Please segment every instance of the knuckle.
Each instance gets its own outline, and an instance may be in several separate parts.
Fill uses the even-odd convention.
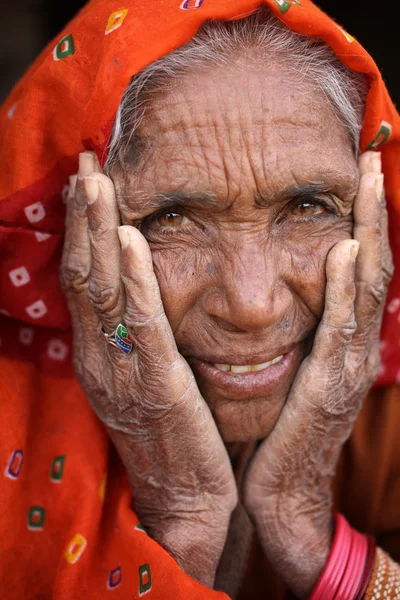
[[[103,241],[107,241],[109,237],[110,233],[110,229],[107,223],[104,219],[89,219],[89,228],[92,239],[92,243],[95,244]]]
[[[338,325],[327,322],[324,323],[327,328],[329,332],[329,336],[334,347],[343,344],[348,344],[352,339],[357,329],[357,324],[354,319],[345,324]]]
[[[369,293],[375,307],[378,308],[383,302],[385,298],[386,294],[386,287],[382,280],[382,282],[377,285],[372,285],[372,283],[369,287]]]
[[[373,313],[381,306],[385,299],[386,295],[387,287],[384,283],[382,278],[382,281],[376,284],[372,283],[365,282],[361,282],[358,286],[358,292],[362,306],[363,304],[368,313]]]
[[[87,284],[89,274],[86,270],[81,268],[77,261],[67,261],[62,267],[60,271],[60,282],[61,288],[64,293],[78,293],[85,289]]]
[[[114,286],[104,285],[104,287],[98,279],[91,278],[89,282],[88,291],[88,296],[90,301],[96,310],[101,313],[115,314],[119,317],[120,305],[120,289],[119,285]]]

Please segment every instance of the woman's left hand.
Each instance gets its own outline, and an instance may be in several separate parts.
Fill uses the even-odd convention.
[[[380,361],[379,350],[379,337],[387,290],[393,270],[387,230],[387,220],[379,153],[366,151],[360,158],[360,187],[353,209],[354,223],[354,240],[345,240],[336,244],[329,253],[326,265],[327,280],[324,313],[318,328],[311,353],[302,363],[275,428],[260,447],[249,467],[244,486],[244,502],[254,521],[265,552],[279,574],[298,597],[307,597],[317,582],[329,554],[333,531],[331,485],[341,448],[350,435],[365,396],[378,375]],[[358,260],[355,256],[359,242]]]

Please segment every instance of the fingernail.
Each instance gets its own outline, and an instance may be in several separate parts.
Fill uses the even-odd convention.
[[[376,176],[375,183],[375,187],[377,196],[380,201],[382,200],[383,193],[383,189],[384,175],[382,174],[380,174]]]
[[[349,252],[350,254],[353,259],[356,259],[357,256],[359,251],[359,242],[357,241],[352,241],[354,242],[350,245]]]
[[[80,179],[94,172],[95,166],[94,155],[88,152],[84,152],[79,154],[79,173]]]
[[[121,226],[119,227],[118,228],[118,233],[121,245],[124,248],[128,246],[130,242],[129,227],[127,226]]]
[[[372,159],[372,171],[377,174],[380,174],[382,171],[381,157],[381,153],[379,152],[374,152]]]
[[[85,177],[84,180],[85,192],[86,190],[88,204],[90,205],[96,202],[99,196],[100,189],[99,183],[96,178]]]

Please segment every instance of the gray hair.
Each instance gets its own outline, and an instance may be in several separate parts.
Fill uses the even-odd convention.
[[[325,42],[314,37],[305,36],[288,29],[267,7],[262,6],[248,17],[233,21],[206,21],[189,42],[152,63],[133,76],[124,94],[117,112],[109,145],[106,172],[124,157],[154,95],[164,91],[181,77],[198,69],[207,69],[213,66],[231,66],[234,59],[245,59],[256,51],[258,59],[272,55],[274,61],[283,65],[319,90],[331,104],[342,125],[347,129],[357,155],[368,86],[365,76],[352,71],[339,59]]]

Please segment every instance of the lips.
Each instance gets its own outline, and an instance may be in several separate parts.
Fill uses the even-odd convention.
[[[235,355],[233,357],[226,354],[224,355],[220,353],[219,354],[205,353],[197,353],[194,356],[187,351],[183,353],[187,359],[195,358],[211,364],[249,365],[255,365],[271,361],[280,355],[285,355],[287,354],[298,345],[303,345],[303,341],[307,338],[304,336],[294,343],[283,345],[274,350],[267,352],[264,351],[252,354],[240,354],[240,347],[235,351]]]
[[[262,362],[270,362],[279,355],[284,354],[280,360],[258,371],[249,371],[242,373],[236,373],[231,370],[220,370],[214,364],[239,365],[239,359],[232,362],[211,359],[205,360],[198,358],[191,357],[187,359],[199,381],[210,384],[214,387],[220,388],[229,393],[232,399],[244,399],[256,395],[267,395],[273,392],[295,372],[303,356],[303,344],[296,344],[285,352],[280,351]],[[241,364],[254,365],[261,364],[261,360],[257,361],[257,357],[247,357],[246,362],[242,359]]]

